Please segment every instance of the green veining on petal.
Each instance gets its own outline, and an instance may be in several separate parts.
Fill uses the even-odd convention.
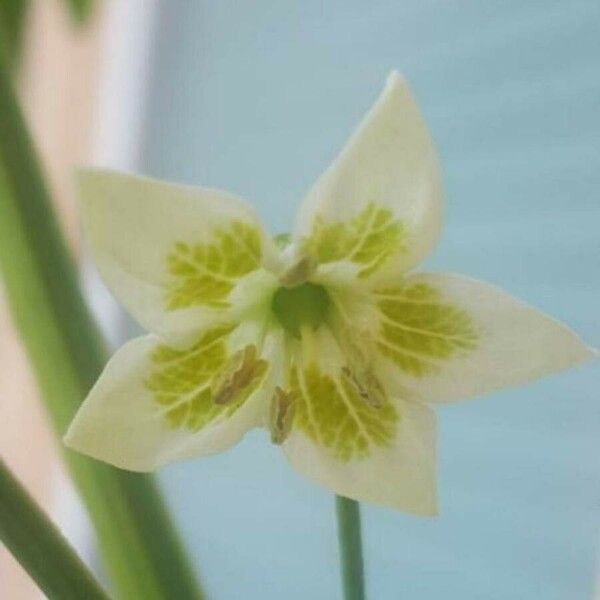
[[[379,289],[375,293],[380,322],[377,338],[378,349],[402,370],[415,377],[422,377],[438,372],[443,362],[458,356],[465,355],[477,347],[479,334],[468,312],[444,300],[438,290],[424,282],[410,285],[398,286]]]
[[[304,370],[296,368],[292,369],[290,380],[291,393],[297,398],[294,427],[298,427],[303,431],[316,443],[329,450],[334,458],[343,462],[367,458],[374,449],[388,446],[394,441],[400,416],[388,400],[381,406],[377,408],[370,405],[361,398],[355,387],[340,373],[340,378],[334,378],[321,372],[313,365]]]
[[[260,231],[254,226],[242,221],[234,221],[225,229],[216,230],[213,235],[213,241],[205,243],[194,243],[180,242],[176,243],[167,257],[167,268],[170,278],[167,290],[166,305],[167,311],[201,305],[216,308],[228,306],[228,296],[239,279],[259,268],[262,254]]]
[[[328,263],[340,261],[349,261],[359,266],[358,277],[365,278],[375,272],[394,254],[404,250],[402,242],[403,234],[403,226],[399,220],[395,220],[391,211],[374,203],[369,203],[364,210],[351,220],[339,222],[328,222],[319,215],[315,217],[310,235],[303,244],[303,249],[320,263]]]
[[[228,354],[226,345],[227,337],[236,326],[225,325],[208,330],[196,345],[185,351],[176,350],[164,345],[157,346],[150,357],[155,368],[145,380],[145,387],[151,391],[167,422],[173,428],[197,431],[219,417],[228,417],[237,411],[262,382],[268,365],[264,360],[256,359],[258,366],[235,390],[228,402],[223,405],[215,404],[215,382],[222,381],[222,374],[232,359]]]

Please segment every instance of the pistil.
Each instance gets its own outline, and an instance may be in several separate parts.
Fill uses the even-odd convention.
[[[283,286],[277,289],[273,295],[271,305],[273,313],[284,329],[294,337],[299,338],[301,329],[309,325],[313,330],[326,321],[331,302],[329,295],[323,285],[306,282],[293,287],[287,287]]]

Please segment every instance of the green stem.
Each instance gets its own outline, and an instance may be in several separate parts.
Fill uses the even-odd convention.
[[[360,507],[358,502],[341,496],[335,496],[340,558],[341,574],[344,600],[364,600],[365,595],[360,516]]]
[[[33,147],[6,70],[0,56],[0,262],[6,294],[15,324],[20,332],[51,420],[58,436],[62,436],[78,407],[101,371],[106,360],[104,344],[81,295],[76,270],[62,237]],[[89,511],[98,537],[100,553],[117,597],[123,599],[161,600],[166,598],[197,599],[202,597],[152,476],[124,472],[67,450],[65,456],[73,478]]]
[[[93,0],[66,0],[66,6],[69,11],[78,24],[84,24],[86,21],[92,9]]]
[[[12,475],[0,458],[0,539],[49,599],[76,600],[83,598],[90,600],[108,600],[107,596],[59,531],[39,508],[26,491]]]

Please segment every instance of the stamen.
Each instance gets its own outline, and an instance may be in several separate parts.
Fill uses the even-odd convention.
[[[221,372],[217,377],[212,386],[214,403],[218,405],[226,405],[232,403],[237,398],[240,391],[244,390],[267,365],[266,361],[257,358],[257,349],[255,345],[249,345],[234,354]]]
[[[351,386],[360,398],[371,407],[377,409],[382,408],[385,404],[387,400],[385,392],[380,382],[370,369],[363,369],[359,373],[346,366],[342,368],[342,372],[346,380]]]
[[[294,394],[283,391],[280,387],[276,387],[271,403],[270,411],[269,426],[272,444],[280,445],[285,441],[291,432],[296,410],[296,401]]]
[[[304,256],[288,269],[280,279],[281,285],[288,288],[296,286],[306,282],[311,274],[313,273],[316,267],[316,263],[312,257]]]

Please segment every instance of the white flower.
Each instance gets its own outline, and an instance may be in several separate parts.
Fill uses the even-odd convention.
[[[524,382],[584,362],[593,353],[569,329],[490,285],[454,274],[413,273],[409,271],[430,252],[438,237],[441,222],[440,183],[434,149],[406,83],[393,72],[378,100],[332,166],[324,173],[303,201],[292,236],[270,238],[247,203],[221,191],[185,187],[95,169],[79,173],[84,227],[100,272],[113,293],[151,334],[128,342],[114,355],[77,414],[65,438],[70,447],[125,469],[148,471],[175,460],[219,452],[236,443],[250,428],[265,426],[297,471],[341,495],[421,514],[435,514],[435,416],[428,403],[451,402]]]

